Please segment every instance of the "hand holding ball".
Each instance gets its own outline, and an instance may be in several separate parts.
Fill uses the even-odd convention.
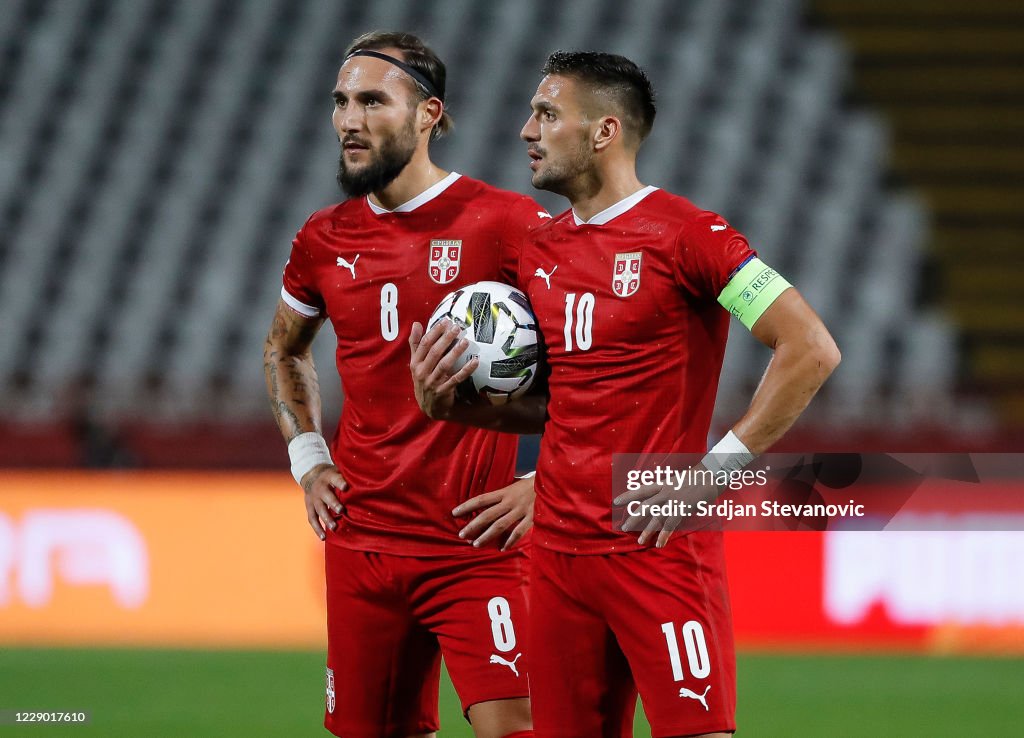
[[[526,392],[533,382],[537,372],[539,350],[536,320],[525,295],[511,286],[495,282],[479,282],[459,288],[445,297],[434,311],[427,324],[427,331],[445,318],[464,329],[469,345],[456,362],[452,372],[456,372],[475,356],[479,359],[479,364],[471,376],[458,387],[457,396],[465,402],[485,398],[492,404],[499,405],[514,400]]]

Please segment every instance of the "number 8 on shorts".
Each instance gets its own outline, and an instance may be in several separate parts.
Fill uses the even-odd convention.
[[[491,624],[492,635],[495,647],[500,652],[508,652],[516,648],[516,637],[511,617],[511,612],[509,604],[506,598],[498,596],[490,599],[487,606]]]

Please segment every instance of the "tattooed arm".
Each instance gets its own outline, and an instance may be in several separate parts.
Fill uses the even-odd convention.
[[[311,350],[314,339],[324,321],[320,318],[307,318],[291,310],[283,300],[279,300],[264,350],[264,372],[273,414],[287,443],[303,432],[321,432],[321,414],[319,384]]]
[[[323,323],[323,318],[308,319],[291,310],[283,301],[279,301],[264,348],[264,370],[267,389],[273,413],[286,442],[290,442],[300,434],[310,432],[321,434],[321,402],[318,378],[311,351],[313,341]],[[302,479],[308,520],[315,533],[323,540],[325,536],[324,527],[336,529],[335,517],[343,509],[335,493],[346,490],[347,484],[334,465],[323,464],[313,468]]]

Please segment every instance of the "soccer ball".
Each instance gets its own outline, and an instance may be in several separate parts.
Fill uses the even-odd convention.
[[[494,405],[504,404],[517,398],[526,392],[534,381],[538,367],[539,350],[536,320],[524,293],[506,284],[485,281],[464,286],[446,295],[428,320],[427,331],[445,317],[466,330],[467,348],[455,364],[454,371],[460,369],[474,356],[479,358],[479,365],[472,375],[457,388],[456,396],[461,400],[471,402],[483,397]]]

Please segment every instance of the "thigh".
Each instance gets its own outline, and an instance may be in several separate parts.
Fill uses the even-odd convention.
[[[668,547],[608,557],[608,594],[603,607],[628,660],[655,737],[735,731],[735,658],[731,620],[720,533],[695,533],[674,541]]]
[[[521,555],[496,553],[425,562],[425,569],[413,591],[414,611],[419,623],[437,637],[447,668],[465,713],[474,705],[495,700],[506,700],[529,697],[528,662],[526,635],[527,604],[524,583],[524,559]]]
[[[328,544],[326,548],[328,634],[326,728],[334,734],[348,738],[378,738],[382,736],[405,736],[432,732],[438,730],[438,691],[440,668],[440,653],[436,638],[415,622],[402,589],[407,559],[367,552],[355,551]]]
[[[580,596],[578,586],[583,578],[599,576],[593,566],[598,557],[569,555],[535,549],[532,555],[530,624],[532,709],[536,736],[540,738],[622,738],[631,736],[636,700],[636,689],[623,652],[601,614],[590,607]]]

